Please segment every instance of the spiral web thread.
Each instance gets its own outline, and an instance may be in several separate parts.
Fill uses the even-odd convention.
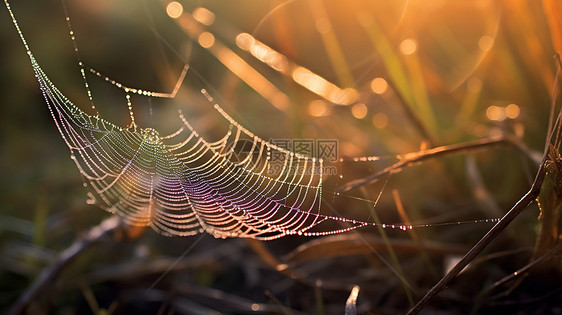
[[[214,107],[230,125],[228,132],[219,141],[209,142],[202,138],[179,110],[182,126],[171,135],[161,136],[153,128],[138,128],[131,114],[131,124],[126,128],[118,126],[100,117],[87,114],[63,95],[42,70],[28,46],[7,1],[4,1],[23,42],[50,112],[61,135],[71,152],[71,157],[83,177],[90,196],[89,202],[121,216],[128,224],[150,226],[160,234],[185,236],[206,232],[217,237],[242,237],[268,240],[291,234],[308,235],[323,235],[343,232],[371,224],[321,214],[322,180],[322,160],[289,151],[263,140],[246,129],[229,116],[217,103]],[[309,231],[314,227],[328,220],[348,223],[346,228],[324,232]],[[129,92],[137,93],[125,87],[129,108],[132,115]],[[143,95],[158,96],[155,92],[140,91]]]

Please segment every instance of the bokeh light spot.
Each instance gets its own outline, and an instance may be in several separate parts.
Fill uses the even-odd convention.
[[[193,18],[199,22],[206,25],[211,25],[215,21],[215,17],[214,13],[205,8],[201,7],[197,7],[193,12]]]
[[[388,87],[388,84],[386,80],[382,78],[378,77],[371,81],[371,82],[370,86],[373,92],[377,94],[383,94],[387,91]]]
[[[362,119],[363,118],[367,115],[368,111],[368,110],[365,104],[361,103],[354,104],[351,110],[353,116],[358,119]]]
[[[381,112],[374,114],[372,119],[374,127],[381,129],[385,128],[388,124],[388,118],[386,114],[384,113],[379,113]]]
[[[406,55],[410,55],[414,53],[417,49],[417,42],[413,39],[405,39],[400,43],[400,47],[399,48],[402,54]]]
[[[179,2],[175,1],[174,1],[172,2],[171,2],[167,5],[166,10],[167,13],[170,17],[175,19],[178,18],[182,15],[183,11],[183,7]]]
[[[501,121],[505,119],[506,117],[506,113],[505,108],[498,106],[496,106],[492,105],[487,108],[486,113],[487,118],[494,121]]]
[[[308,107],[308,111],[311,116],[316,117],[320,117],[326,115],[328,110],[328,106],[327,103],[321,100],[315,100],[311,102],[310,102]]]
[[[518,117],[520,113],[520,109],[518,105],[514,104],[509,104],[505,109],[506,114],[508,118],[513,119],[517,118]]]
[[[240,33],[236,38],[236,45],[242,49],[247,50],[247,51],[251,49],[254,44],[254,38],[250,35],[246,33]]]
[[[331,23],[327,18],[323,17],[317,20],[315,24],[316,29],[319,33],[324,34],[330,31],[331,27]]]
[[[485,52],[491,50],[493,46],[494,42],[493,38],[491,36],[485,35],[479,39],[479,40],[478,44],[480,49]]]
[[[199,43],[202,47],[207,48],[211,47],[214,43],[215,39],[213,35],[211,33],[207,32],[202,32],[198,39]]]

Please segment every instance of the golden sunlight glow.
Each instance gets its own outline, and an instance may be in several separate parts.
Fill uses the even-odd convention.
[[[388,124],[388,118],[386,114],[384,113],[379,112],[374,115],[372,119],[373,123],[373,125],[377,128],[381,129],[385,128]]]
[[[487,108],[486,113],[487,118],[494,121],[501,121],[505,119],[506,117],[506,112],[505,108],[498,106],[496,106],[492,105]]]
[[[480,92],[482,87],[482,80],[476,77],[471,77],[467,82],[467,88],[470,92],[475,94]]]
[[[278,71],[285,74],[288,74],[289,63],[286,57],[272,49],[266,45],[257,40],[249,34],[245,33],[240,33],[236,38],[236,43],[238,47],[251,53],[254,57]]]
[[[387,91],[388,87],[388,84],[386,80],[382,78],[378,77],[371,81],[371,82],[370,86],[372,91],[377,94],[383,94]]]
[[[518,105],[514,104],[509,104],[505,109],[506,114],[508,118],[513,119],[517,118],[518,117],[520,113],[520,109]]]
[[[204,47],[226,67],[279,110],[286,110],[291,103],[289,98],[265,77],[258,72],[234,52],[219,41],[209,32],[204,32],[202,26],[189,14],[183,14],[178,20],[180,26],[191,39],[196,40]]]
[[[406,55],[410,55],[414,53],[417,49],[417,42],[413,39],[404,39],[400,44],[399,48],[402,54]]]
[[[491,36],[485,35],[480,38],[478,43],[479,47],[481,50],[486,52],[490,50],[493,46],[494,42],[494,40]]]
[[[302,67],[299,67],[293,71],[293,79],[300,84],[307,86],[310,90],[318,94],[325,95],[329,87],[329,83],[325,80],[319,76],[313,73],[307,69]]]
[[[318,75],[303,67],[297,66],[297,68],[293,71],[292,78],[299,84],[313,92],[338,105],[350,105],[357,99],[358,95],[357,91],[353,89],[341,89]]]
[[[213,55],[231,71],[266,99],[273,105],[280,110],[286,110],[291,103],[288,97],[267,79],[253,68],[240,57],[231,50],[226,47],[219,42],[216,42],[209,50]]]
[[[254,37],[247,33],[241,33],[237,35],[236,39],[236,43],[238,47],[246,51],[250,51],[252,47],[254,44]]]
[[[193,18],[199,22],[205,25],[211,25],[215,21],[215,17],[214,13],[205,8],[201,7],[197,7],[193,12]]]
[[[368,110],[365,104],[361,103],[354,104],[351,110],[353,116],[358,119],[362,119],[363,118],[367,115],[368,111]]]
[[[208,32],[204,32],[202,33],[201,33],[198,39],[199,44],[203,47],[206,48],[212,47],[215,41],[214,35]]]
[[[359,97],[358,93],[354,88],[342,89],[318,75],[309,70],[294,63],[289,60],[284,56],[258,40],[248,33],[239,33],[236,38],[236,45],[240,48],[251,53],[254,57],[278,71],[293,78],[293,80],[302,86],[318,95],[335,104],[342,105],[350,105],[356,101]]]
[[[316,117],[321,117],[327,114],[329,109],[327,103],[321,100],[314,100],[308,104],[308,111],[311,116]]]
[[[179,2],[175,1],[171,2],[167,5],[166,10],[167,13],[170,17],[175,19],[181,16],[183,12],[183,7]]]
[[[357,19],[360,25],[366,28],[372,25],[374,21],[374,18],[371,12],[365,11],[361,11],[357,12]]]

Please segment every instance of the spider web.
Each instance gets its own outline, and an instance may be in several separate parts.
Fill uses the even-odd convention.
[[[228,131],[219,140],[212,142],[205,140],[192,126],[182,112],[178,109],[178,119],[181,125],[175,132],[162,136],[154,128],[141,128],[135,122],[130,94],[136,94],[151,97],[174,98],[190,66],[185,66],[172,93],[161,93],[132,88],[115,81],[92,68],[86,67],[79,56],[74,34],[64,2],[67,24],[91,106],[97,115],[90,115],[71,102],[49,79],[36,60],[27,43],[7,0],[3,0],[25,48],[51,115],[63,139],[69,148],[71,157],[82,176],[90,198],[87,202],[119,215],[129,224],[150,227],[165,236],[188,236],[206,232],[216,237],[238,237],[270,240],[293,234],[308,236],[318,236],[342,233],[366,226],[378,226],[383,229],[399,229],[405,231],[409,229],[470,223],[497,223],[500,218],[427,224],[381,224],[322,214],[322,198],[323,160],[290,151],[262,139],[241,125],[216,103],[212,106],[229,125]],[[95,107],[86,77],[86,71],[125,91],[131,123],[125,127],[114,124],[101,117]],[[379,160],[379,155],[351,159],[356,162]],[[375,201],[344,195],[376,206],[382,190]],[[201,92],[212,104],[213,98],[202,88]],[[334,227],[333,223],[340,223],[340,228]],[[318,228],[324,221],[328,224]]]
[[[219,141],[208,142],[194,129],[180,110],[178,116],[182,123],[178,130],[162,137],[155,129],[138,127],[134,121],[129,93],[159,97],[157,93],[123,87],[126,92],[132,122],[128,127],[118,126],[97,115],[89,115],[74,104],[49,80],[32,53],[6,0],[4,1],[23,42],[52,117],[61,135],[71,152],[71,157],[84,179],[84,186],[88,188],[91,203],[123,217],[126,222],[133,225],[149,226],[163,235],[187,236],[205,232],[217,237],[239,237],[269,240],[292,234],[311,236],[339,233],[374,224],[320,214],[322,202],[322,160],[289,151],[259,138],[234,120],[216,103],[213,108],[231,125],[228,131]],[[347,227],[328,231],[309,231],[324,221],[338,221],[347,223]],[[213,99],[203,90],[208,99]]]

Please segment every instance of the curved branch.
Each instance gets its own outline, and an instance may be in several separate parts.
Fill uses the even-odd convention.
[[[344,193],[359,187],[376,182],[379,178],[389,174],[400,172],[403,168],[418,164],[427,160],[439,158],[447,156],[463,154],[489,147],[499,145],[510,145],[515,147],[533,160],[532,153],[517,139],[507,136],[493,137],[444,146],[407,154],[401,156],[401,160],[377,172],[366,177],[349,182],[337,188],[336,192]]]
[[[108,235],[113,233],[123,228],[122,222],[118,216],[112,216],[91,229],[84,237],[76,241],[59,255],[55,263],[50,267],[44,270],[41,274],[25,291],[19,298],[12,307],[9,314],[24,314],[26,309],[36,297],[46,290],[49,285],[53,283],[66,266],[72,262],[89,248],[101,241]]]

